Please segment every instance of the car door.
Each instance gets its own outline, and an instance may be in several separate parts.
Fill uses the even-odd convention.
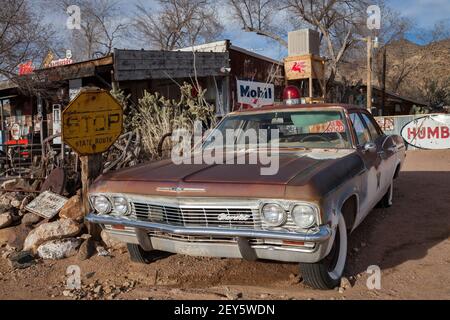
[[[386,136],[380,129],[372,115],[362,112],[361,116],[363,120],[366,124],[368,128],[371,135],[372,141],[376,143],[377,147],[377,152],[380,157],[381,162],[379,171],[380,177],[379,176],[380,181],[379,182],[382,194],[383,196],[391,184],[395,172],[396,166],[396,155],[397,151],[395,142],[390,136]]]
[[[356,111],[349,114],[350,118],[356,138],[357,150],[365,165],[365,170],[360,174],[359,197],[359,214],[355,222],[357,224],[368,214],[380,199],[381,189],[381,172],[382,160],[381,155],[379,152],[381,146],[377,145],[370,133],[369,127],[367,125],[364,121],[360,111]],[[376,145],[376,149],[368,150],[367,148],[371,142]]]

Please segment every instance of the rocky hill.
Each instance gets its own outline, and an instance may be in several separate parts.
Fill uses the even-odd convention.
[[[426,83],[432,80],[436,80],[440,82],[450,79],[450,39],[434,42],[427,45],[420,45],[404,39],[390,43],[387,47],[387,69],[386,82],[387,90],[409,97],[424,101],[426,101],[425,91]],[[360,57],[344,63],[341,69],[343,75],[353,83],[361,82],[366,84],[366,58],[365,52]],[[381,87],[381,50],[378,50],[378,56],[375,50],[374,65],[374,84]]]

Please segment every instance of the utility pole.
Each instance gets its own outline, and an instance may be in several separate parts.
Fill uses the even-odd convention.
[[[372,110],[372,44],[372,37],[368,36],[366,42],[367,40],[367,108],[370,113]]]
[[[387,56],[386,52],[386,48],[385,45],[383,49],[382,64],[382,99],[381,106],[382,114],[383,116],[385,112],[386,88],[386,60]]]

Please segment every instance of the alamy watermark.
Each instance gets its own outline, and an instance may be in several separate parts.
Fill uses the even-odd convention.
[[[367,19],[367,28],[370,30],[380,30],[381,28],[381,10],[379,6],[377,5],[370,5],[367,9],[368,18]]]
[[[77,265],[70,265],[66,270],[66,274],[67,278],[66,283],[66,288],[69,290],[77,290],[81,289],[81,268]]]
[[[366,285],[369,290],[381,290],[381,270],[379,266],[375,265],[370,265],[367,269],[366,273],[370,274],[366,282]]]
[[[195,122],[193,133],[186,129],[176,129],[172,135],[172,140],[173,146],[171,154],[172,162],[177,165],[186,164],[203,164],[212,165],[217,164],[236,165],[234,164],[242,165],[247,164],[260,166],[260,175],[276,175],[279,170],[279,129],[252,129],[242,130],[228,129],[224,132],[216,129],[209,130],[203,135],[202,122]],[[194,148],[192,148],[192,142],[194,142]]]
[[[66,14],[67,12],[68,16],[66,24],[68,29],[71,30],[80,30],[81,28],[81,10],[79,6],[75,5],[70,5],[72,6],[67,7]]]

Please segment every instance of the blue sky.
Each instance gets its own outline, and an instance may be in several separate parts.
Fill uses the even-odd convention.
[[[387,4],[401,15],[413,20],[414,31],[407,35],[411,41],[419,42],[417,34],[432,30],[435,23],[446,19],[450,29],[450,0],[386,0]],[[225,29],[221,39],[230,39],[233,44],[261,54],[269,56],[275,59],[282,59],[286,54],[286,50],[275,42],[264,37],[249,33],[243,32],[237,23],[231,23],[228,11],[223,8],[220,4],[223,0],[218,0],[219,15],[225,22]],[[139,2],[146,3],[155,3],[155,0],[121,0],[122,4],[122,9],[132,14],[135,10],[135,4]],[[61,16],[51,22],[56,26],[60,23],[62,27],[65,23],[64,16]],[[122,47],[129,47],[130,45],[125,41],[118,46]],[[56,15],[50,14],[52,20]]]

